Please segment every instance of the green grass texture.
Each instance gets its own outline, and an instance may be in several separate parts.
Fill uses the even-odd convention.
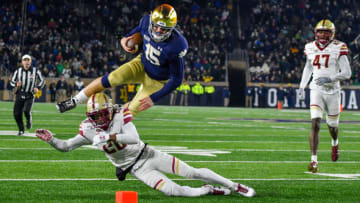
[[[13,115],[13,102],[0,102],[0,202],[115,202],[115,191],[137,191],[141,203],[162,203],[253,202],[360,202],[360,111],[345,111],[341,114],[339,130],[339,142],[340,156],[337,162],[331,162],[331,139],[325,121],[325,114],[321,126],[318,156],[319,166],[318,174],[307,173],[307,167],[310,162],[309,137],[311,127],[309,110],[276,109],[207,107],[154,106],[133,119],[142,140],[155,148],[169,153],[197,168],[208,168],[227,178],[254,188],[258,194],[252,198],[246,198],[236,194],[228,196],[170,197],[147,186],[130,175],[122,182],[116,180],[115,167],[108,161],[103,152],[90,148],[82,147],[70,152],[60,152],[36,137],[25,136],[19,137],[14,135],[18,131]],[[35,103],[32,111],[34,127],[25,134],[33,134],[37,128],[44,128],[53,132],[57,138],[67,139],[76,135],[82,120],[86,118],[84,104],[70,111],[60,114],[53,103]],[[205,182],[166,174],[170,178],[179,184],[194,187],[201,187]]]

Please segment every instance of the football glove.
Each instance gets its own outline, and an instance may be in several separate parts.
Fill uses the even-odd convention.
[[[110,140],[110,138],[109,134],[103,133],[99,133],[101,134],[96,134],[98,135],[94,136],[93,140],[93,144],[91,144],[95,146],[99,144],[105,143]]]
[[[304,88],[300,88],[298,92],[298,95],[300,100],[305,100],[305,92]]]
[[[327,83],[331,83],[333,81],[329,78],[331,77],[320,77],[316,79],[315,78],[315,83],[320,86],[321,86]]]
[[[37,129],[36,132],[36,136],[44,141],[49,142],[51,141],[53,137],[52,133],[48,130],[44,129]]]

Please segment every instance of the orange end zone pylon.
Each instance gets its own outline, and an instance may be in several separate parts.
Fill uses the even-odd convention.
[[[340,104],[340,112],[343,112],[343,106],[344,105]]]
[[[137,192],[131,191],[117,191],[116,194],[115,203],[138,203],[138,196]]]

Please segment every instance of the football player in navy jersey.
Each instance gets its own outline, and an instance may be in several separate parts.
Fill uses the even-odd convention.
[[[181,84],[183,77],[184,63],[183,58],[186,54],[188,48],[188,44],[185,38],[175,27],[177,23],[177,15],[175,9],[171,6],[167,4],[163,4],[159,6],[149,15],[144,16],[137,27],[136,27],[121,40],[121,45],[126,52],[135,53],[136,51],[127,46],[127,42],[133,38],[132,34],[140,32],[143,40],[143,51],[137,57],[121,66],[107,75],[100,77],[93,81],[73,98],[64,101],[57,104],[57,107],[60,112],[64,112],[76,107],[76,104],[86,102],[89,96],[101,91],[107,88],[129,83],[141,83],[140,89],[130,103],[128,107],[133,115],[149,108],[156,102],[176,88]]]

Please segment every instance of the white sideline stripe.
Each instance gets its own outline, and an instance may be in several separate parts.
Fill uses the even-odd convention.
[[[297,179],[285,178],[265,179],[258,179],[254,178],[256,179],[231,179],[229,180],[238,181],[359,181],[360,179],[350,178],[341,178],[335,179],[331,178],[327,179],[303,178],[295,178]],[[0,181],[119,181],[116,179],[96,178],[62,178],[58,179],[0,179]],[[182,181],[200,181],[197,179],[171,179],[169,180]],[[132,179],[125,179],[128,181],[138,181],[140,180],[136,179],[130,178]]]
[[[310,150],[289,150],[283,149],[285,150],[271,149],[238,149],[228,148],[226,149],[205,149],[210,152],[212,151],[210,150],[217,151],[222,150],[233,151],[237,151],[262,152],[307,152]],[[19,148],[11,147],[13,148],[0,147],[0,150],[54,150],[54,148],[49,148],[51,147],[45,148]],[[360,151],[360,150],[339,150],[339,152],[348,153],[359,153]],[[93,149],[87,145],[86,145],[76,150],[88,150]],[[332,150],[318,150],[318,152],[329,152]],[[158,146],[154,145],[154,147],[160,147],[162,146]],[[197,150],[201,150],[203,149],[199,149]]]
[[[188,143],[186,142],[194,143],[192,142],[201,143],[307,143],[308,145],[309,141],[236,141],[218,140],[213,141],[199,140],[145,140],[148,142],[173,142],[179,143],[177,142],[183,143]],[[356,144],[360,144],[360,142],[346,141],[342,141],[339,143],[347,143]]]
[[[0,150],[56,150],[53,148],[14,148],[14,147],[12,148],[0,147]],[[76,150],[91,150],[88,148],[82,147],[78,149]]]
[[[0,131],[0,135],[14,135],[16,136],[18,132],[19,131]],[[23,136],[26,137],[36,137],[35,134],[36,133],[33,133],[25,132]]]
[[[307,152],[310,150],[289,150],[283,149],[285,150],[271,149],[238,149],[228,148],[226,149],[205,149],[208,151],[212,151],[210,150],[217,151],[222,150],[233,151],[237,151],[262,152]],[[13,148],[0,147],[0,150],[54,150],[54,148],[49,148],[51,147],[45,148],[19,148],[11,147]],[[348,153],[359,153],[360,151],[360,150],[339,150],[339,152]],[[92,149],[90,146],[90,148],[86,145],[76,150],[88,150]],[[318,152],[329,152],[332,150],[318,150]],[[155,146],[153,147],[161,147],[159,146],[153,145]],[[200,150],[202,149],[197,149]]]
[[[220,150],[237,151],[251,151],[268,152],[309,152],[309,150],[289,150],[283,149],[285,150],[271,149],[217,149],[215,150]],[[355,152],[360,152],[360,150],[337,150],[340,152],[352,152],[357,153]],[[330,152],[333,150],[316,150],[319,152]]]
[[[309,163],[309,161],[219,161],[204,161],[184,160],[184,162],[191,163]],[[0,163],[22,162],[32,162],[36,163],[41,162],[109,162],[109,160],[0,160]],[[321,161],[322,164],[326,163],[341,164],[356,164],[360,163],[360,161],[339,161],[335,162],[329,161]]]

